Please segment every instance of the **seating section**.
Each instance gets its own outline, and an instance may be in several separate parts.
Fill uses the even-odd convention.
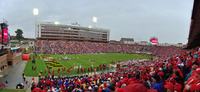
[[[200,50],[199,48],[188,51],[184,50],[171,46],[166,47],[154,46],[145,46],[133,45],[117,44],[101,43],[85,42],[49,41],[41,41],[43,40],[37,42],[38,48],[37,46],[37,51],[41,53],[61,53],[59,54],[68,53],[88,53],[111,52],[124,52],[128,53],[143,52],[150,52],[154,55],[160,57],[154,61],[140,61],[134,60],[120,63],[114,72],[103,73],[99,74],[68,77],[60,77],[56,78],[50,75],[40,79],[38,83],[33,81],[32,92],[38,92],[39,89],[43,92],[86,92],[196,92],[200,91]]]

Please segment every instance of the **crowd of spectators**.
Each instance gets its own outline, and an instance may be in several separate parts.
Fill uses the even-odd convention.
[[[182,50],[178,48],[171,46],[164,47],[156,46],[141,46],[137,45],[117,44],[102,43],[88,42],[61,41],[53,41],[41,40],[37,42],[37,51],[41,53],[61,54],[70,53],[88,53],[111,52],[131,53],[142,52],[148,52],[159,57],[157,60],[151,61],[136,61],[134,60],[120,63],[114,72],[104,73],[92,75],[77,76],[69,77],[61,77],[55,78],[51,76],[47,76],[40,79],[36,84],[33,79],[32,92],[199,92],[200,90],[200,48],[191,50],[190,51]]]
[[[36,52],[40,53],[53,54],[74,54],[91,53],[108,53],[112,52],[123,53],[150,53],[156,56],[163,57],[168,57],[173,55],[179,52],[181,52],[181,49],[174,46],[146,46],[142,45],[124,44],[115,44],[109,43],[91,42],[86,42],[74,41],[56,40],[37,40],[36,45]]]
[[[38,83],[33,82],[32,90],[34,90],[32,92],[63,92],[199,92],[200,90],[200,49],[198,49],[200,48],[189,51],[183,51],[180,53],[170,57],[171,58],[165,59],[159,59],[155,61],[136,61],[134,60],[120,63],[115,72],[104,73],[92,75],[91,76],[87,75],[81,76],[65,77],[61,77],[55,78],[50,76],[43,78],[40,79]]]

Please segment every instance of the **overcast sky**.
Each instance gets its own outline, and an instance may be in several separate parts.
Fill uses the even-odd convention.
[[[133,38],[137,41],[148,41],[150,37],[157,36],[160,42],[177,43],[179,42],[186,43],[187,41],[189,31],[190,21],[193,4],[193,0],[0,0],[0,18],[1,22],[4,17],[8,22],[11,35],[15,35],[14,31],[19,28],[23,30],[25,37],[34,37],[34,17],[32,13],[33,8],[39,8],[39,15],[37,18],[38,21],[58,21],[63,24],[69,24],[73,22],[78,22],[81,26],[85,26],[94,25],[92,22],[92,16],[98,17],[98,22],[96,25],[97,27],[106,28],[111,30],[110,39],[118,40],[122,37],[128,37]]]

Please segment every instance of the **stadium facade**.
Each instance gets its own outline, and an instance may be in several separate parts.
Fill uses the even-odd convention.
[[[84,41],[101,42],[108,42],[109,40],[110,31],[108,29],[94,28],[83,27],[76,25],[65,25],[61,24],[45,23],[40,23],[38,26],[37,39],[48,40],[65,40],[80,41]]]

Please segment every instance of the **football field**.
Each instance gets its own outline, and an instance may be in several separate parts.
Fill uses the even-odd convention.
[[[114,64],[118,62],[121,62],[129,60],[148,59],[149,59],[153,56],[145,54],[134,54],[116,53],[101,53],[97,54],[67,54],[63,55],[55,54],[37,54],[35,57],[35,63],[32,62],[32,60],[28,61],[24,70],[25,75],[28,76],[38,76],[39,72],[42,75],[47,75],[48,73],[48,71],[53,72],[54,75],[67,75],[80,74],[79,72],[77,73],[78,68],[83,68],[87,69],[90,67],[94,68],[97,67],[102,64],[109,65]],[[33,69],[34,68],[36,69]]]

